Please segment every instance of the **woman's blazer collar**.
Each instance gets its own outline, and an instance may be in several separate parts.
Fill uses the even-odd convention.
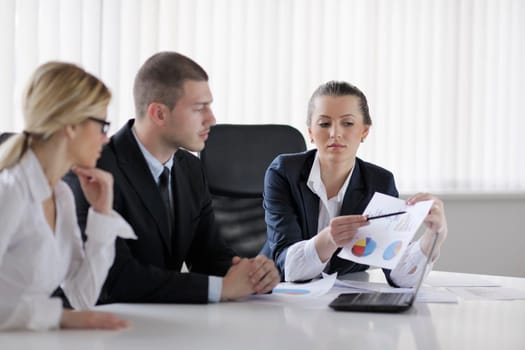
[[[305,215],[308,231],[312,235],[316,235],[318,230],[319,204],[319,197],[312,192],[307,186],[307,182],[315,157],[316,149],[305,153],[306,159],[300,175],[299,184],[299,189],[303,200]],[[366,196],[366,185],[361,173],[361,160],[356,157],[354,168],[352,175],[343,199],[340,215],[361,214],[362,201]]]

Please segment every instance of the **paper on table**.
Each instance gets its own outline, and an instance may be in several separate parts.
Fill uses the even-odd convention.
[[[525,290],[520,290],[512,288],[502,287],[449,287],[448,289],[457,295],[465,299],[474,299],[497,300],[521,300],[525,299]]]
[[[316,297],[321,296],[327,293],[333,286],[335,281],[336,281],[337,273],[329,275],[323,275],[324,278],[310,282],[306,283],[300,283],[282,282],[277,285],[272,291],[271,296],[298,297]]]
[[[444,288],[427,287],[425,286],[420,289],[416,298],[416,302],[421,303],[458,303],[458,296],[450,291]]]
[[[391,269],[395,267],[406,250],[408,245],[429,211],[433,202],[432,200],[424,201],[408,206],[404,200],[376,192],[367,206],[363,214],[370,216],[381,215],[401,211],[407,211],[403,214],[370,221],[369,225],[360,228],[355,238],[346,246],[341,251],[338,256],[342,258],[363,264]]]
[[[478,276],[461,273],[456,273],[436,271],[431,271],[429,275],[425,280],[427,284],[438,287],[490,287],[499,286],[502,284],[487,280]]]

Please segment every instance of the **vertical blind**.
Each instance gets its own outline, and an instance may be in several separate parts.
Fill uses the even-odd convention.
[[[192,57],[209,72],[214,99],[214,110],[219,123],[279,123],[293,125],[306,134],[305,116],[308,98],[318,85],[329,80],[344,80],[359,86],[368,97],[374,126],[369,137],[361,147],[357,156],[392,170],[401,191],[468,192],[525,192],[525,138],[521,135],[525,125],[522,104],[525,93],[525,0],[138,0],[0,0],[0,104],[3,108],[0,118],[0,131],[20,131],[23,126],[21,95],[31,73],[37,65],[49,60],[63,60],[78,63],[104,80],[114,94],[109,113],[113,132],[129,118],[133,117],[132,85],[135,73],[146,58],[157,51],[174,50]]]

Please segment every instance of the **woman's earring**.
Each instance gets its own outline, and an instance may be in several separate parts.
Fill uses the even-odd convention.
[[[361,143],[364,143],[365,138],[361,138]]]

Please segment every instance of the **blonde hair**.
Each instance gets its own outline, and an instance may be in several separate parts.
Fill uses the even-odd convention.
[[[104,112],[110,101],[111,95],[105,84],[97,78],[76,65],[62,62],[48,62],[38,67],[32,76],[23,99],[23,109],[25,129],[23,133],[11,137],[0,146],[0,171],[14,165],[22,158],[34,139],[47,140],[57,131],[68,125],[74,125],[85,121],[88,117],[97,115]]]

